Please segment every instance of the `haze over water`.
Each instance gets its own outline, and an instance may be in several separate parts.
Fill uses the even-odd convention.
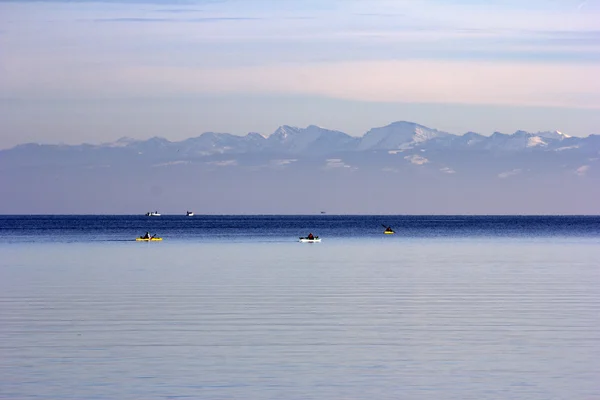
[[[211,216],[150,218],[134,216],[0,216],[0,399],[200,399],[592,399],[600,397],[600,292],[600,217],[467,217],[323,216]],[[165,238],[160,243],[136,243],[132,239],[149,231]],[[324,240],[317,245],[296,242],[310,231]],[[383,235],[383,224],[393,226],[397,235]]]

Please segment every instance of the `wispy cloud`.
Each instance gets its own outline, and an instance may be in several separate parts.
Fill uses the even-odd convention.
[[[190,163],[189,161],[179,160],[177,161],[173,161],[156,164],[153,165],[153,167],[167,167],[181,165],[189,164]]]
[[[342,159],[328,159],[327,158],[326,163],[324,168],[327,169],[348,168],[352,168],[350,165],[346,164]],[[357,169],[355,168],[353,168],[353,169]]]
[[[584,1],[580,2],[577,6],[576,11],[581,11],[583,7],[587,4],[587,1]]]
[[[297,159],[276,159],[270,161],[270,165],[274,167],[282,167],[293,163],[297,161]]]
[[[235,160],[223,160],[221,161],[217,161],[207,162],[207,164],[216,166],[223,167],[235,166],[239,163]]]
[[[151,5],[155,5],[159,4],[166,5],[192,5],[216,3],[222,3],[227,0],[78,0],[75,2],[83,4],[87,3],[90,4],[104,4],[127,5],[142,5],[146,4]],[[74,0],[2,0],[2,2],[9,3],[74,3]]]
[[[381,101],[400,101],[529,105],[600,108],[600,81],[594,78],[599,68],[595,65],[503,63],[442,61],[435,63],[424,61],[312,63],[302,65],[276,65],[242,68],[217,69],[158,67],[134,67],[104,72],[107,82],[95,81],[90,88],[100,93],[113,91],[115,95],[124,88],[133,93],[145,94],[156,93],[169,94],[178,93],[287,93],[306,94],[354,100]],[[60,70],[50,81],[38,80],[25,70],[21,70],[19,74],[13,74],[10,83],[18,82],[31,89],[58,84],[68,77]],[[69,71],[70,80],[76,80],[78,76]],[[87,78],[81,75],[82,85]]]
[[[501,179],[505,179],[519,174],[523,171],[520,169],[514,169],[512,170],[503,172],[498,174],[498,177]]]
[[[395,173],[401,172],[400,171],[400,170],[396,168],[390,167],[385,167],[381,169],[382,172]]]
[[[586,174],[590,168],[590,166],[588,165],[584,165],[576,169],[575,173],[579,176],[585,176]]]
[[[411,163],[417,165],[423,165],[427,163],[429,163],[429,161],[427,158],[417,155],[413,155],[409,156],[405,156],[404,159],[409,161]]]
[[[156,9],[152,11],[159,13],[176,14],[180,14],[199,13],[206,12],[206,10],[204,9],[188,8],[180,8],[176,9]]]
[[[27,94],[34,97],[59,96],[75,97],[86,96],[98,97],[131,95],[142,96],[159,96],[215,94],[257,94],[261,93],[311,95],[351,100],[386,102],[430,102],[445,103],[600,108],[600,80],[596,79],[599,65],[503,63],[456,61],[441,61],[434,63],[416,60],[412,61],[322,63],[310,63],[302,65],[269,65],[253,67],[229,68],[159,67],[110,65],[103,68],[82,69],[65,65],[63,60],[56,60],[52,63],[19,65],[13,61],[5,62],[7,72],[0,79],[0,89],[6,95]]]
[[[111,18],[93,19],[92,22],[108,22],[129,23],[148,22],[152,23],[157,22],[198,23],[211,22],[236,21],[258,21],[264,18],[252,17],[207,17],[205,18],[189,18],[185,19],[179,18]]]
[[[104,18],[102,19],[93,19],[90,21],[97,22],[115,22],[128,23],[149,22],[169,22],[173,21],[173,19],[163,18]]]

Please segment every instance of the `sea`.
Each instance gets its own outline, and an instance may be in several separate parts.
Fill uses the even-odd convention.
[[[339,216],[326,214],[295,216],[75,216],[0,216],[0,399],[15,399],[462,399],[600,399],[600,216]],[[135,242],[146,231],[164,238],[162,242]],[[323,239],[320,243],[300,243],[297,239],[310,233]],[[395,229],[395,235],[383,235],[386,225]]]

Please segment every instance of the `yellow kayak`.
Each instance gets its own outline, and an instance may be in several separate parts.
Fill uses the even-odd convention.
[[[393,234],[396,232],[392,231],[384,231],[384,234]]]
[[[136,241],[161,241],[164,239],[160,238],[156,238],[156,237],[154,238],[136,238]]]

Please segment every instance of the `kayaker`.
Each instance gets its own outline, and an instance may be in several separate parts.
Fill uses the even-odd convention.
[[[147,233],[141,238],[146,239],[150,239],[151,237],[149,232],[145,232]]]
[[[310,240],[314,239],[314,237],[312,233],[308,233],[310,234],[306,237]]]

